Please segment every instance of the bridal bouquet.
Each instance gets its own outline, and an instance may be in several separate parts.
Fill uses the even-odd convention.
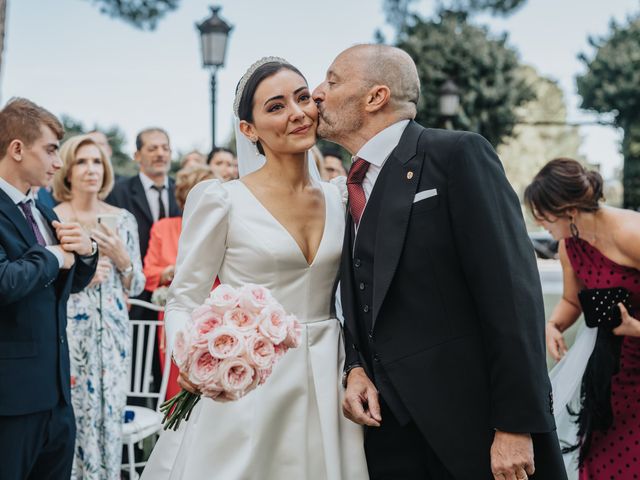
[[[267,289],[257,285],[247,284],[238,289],[222,283],[211,292],[204,304],[194,309],[186,326],[178,332],[174,343],[173,358],[180,370],[188,374],[189,381],[197,386],[201,394],[194,394],[185,390],[162,404],[160,410],[164,415],[163,421],[165,430],[171,428],[176,430],[183,419],[187,421],[193,408],[202,396],[218,401],[230,401],[239,399],[266,381],[275,363],[287,350],[298,346],[300,337],[300,325],[295,316],[287,314]]]

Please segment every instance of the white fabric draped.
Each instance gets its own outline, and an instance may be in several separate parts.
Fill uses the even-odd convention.
[[[549,374],[551,380],[554,398],[554,415],[559,439],[561,446],[574,445],[578,442],[577,436],[578,428],[575,422],[575,417],[569,414],[567,406],[574,412],[578,412],[580,407],[580,393],[582,379],[589,359],[594,349],[597,336],[597,329],[583,327],[578,334],[571,348]],[[577,478],[578,464],[578,450],[563,455],[563,459],[569,476],[569,480]]]

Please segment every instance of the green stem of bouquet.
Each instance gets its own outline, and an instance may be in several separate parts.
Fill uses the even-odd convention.
[[[160,408],[160,412],[164,414],[162,422],[165,430],[170,429],[177,430],[182,420],[188,421],[193,408],[201,398],[200,395],[194,394],[183,389],[179,394],[161,404]]]

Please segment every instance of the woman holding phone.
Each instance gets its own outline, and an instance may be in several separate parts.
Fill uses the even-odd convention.
[[[113,207],[103,201],[113,187],[113,170],[109,160],[91,137],[79,135],[70,138],[62,145],[60,154],[64,165],[54,177],[54,197],[61,203],[54,209],[61,220],[78,222],[87,230],[98,245],[100,254],[99,264],[94,278],[86,289],[70,296],[68,304],[68,322],[67,329],[71,368],[71,391],[77,431],[72,479],[119,479],[121,458],[121,427],[126,400],[130,339],[126,298],[141,293],[145,283],[140,256],[137,225],[134,216],[125,210]]]

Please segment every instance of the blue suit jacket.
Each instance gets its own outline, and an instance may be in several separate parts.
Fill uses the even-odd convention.
[[[28,414],[53,408],[61,400],[70,401],[70,378],[69,355],[66,333],[66,313],[69,294],[82,290],[90,281],[95,271],[98,254],[88,259],[76,256],[75,266],[68,270],[60,270],[55,256],[37,242],[32,230],[19,209],[4,192],[0,189],[0,416]],[[35,203],[49,224],[57,218],[56,214],[40,202]]]

